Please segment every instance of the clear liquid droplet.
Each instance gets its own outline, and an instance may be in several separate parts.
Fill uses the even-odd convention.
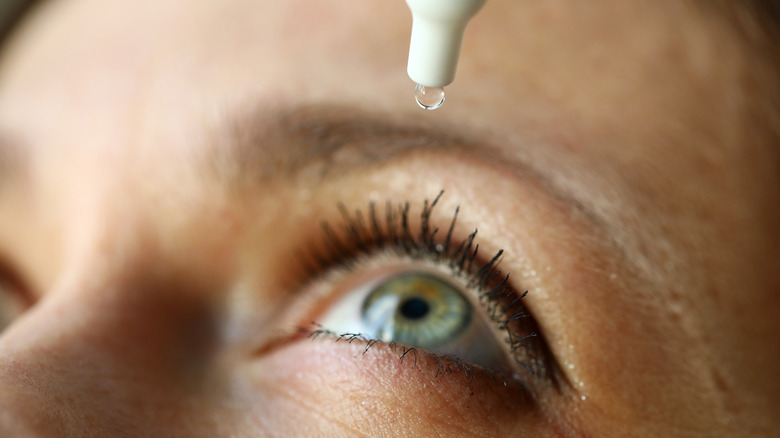
[[[415,100],[421,108],[428,110],[435,110],[443,105],[445,98],[445,93],[443,87],[426,87],[417,83],[415,90]]]

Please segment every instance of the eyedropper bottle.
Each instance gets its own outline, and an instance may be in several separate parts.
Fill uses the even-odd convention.
[[[465,28],[469,20],[480,10],[486,0],[405,0],[411,11],[413,20],[407,71],[410,78],[416,83],[415,98],[420,107],[429,110],[434,110],[443,104],[445,96],[443,87],[451,83],[454,79]]]

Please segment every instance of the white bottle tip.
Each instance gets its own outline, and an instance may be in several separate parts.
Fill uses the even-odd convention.
[[[426,87],[417,83],[415,90],[415,100],[421,108],[428,110],[435,110],[443,105],[445,98],[445,93],[443,87]]]

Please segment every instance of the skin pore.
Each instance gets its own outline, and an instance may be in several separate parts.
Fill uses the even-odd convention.
[[[769,436],[777,427],[780,289],[780,150],[777,145],[774,70],[762,48],[745,37],[726,11],[692,2],[488,2],[468,27],[458,74],[441,109],[425,113],[416,106],[404,71],[411,17],[402,1],[141,1],[72,0],[45,2],[25,20],[5,46],[0,61],[0,287],[21,311],[0,335],[0,436],[459,436]],[[327,243],[322,221],[341,231],[341,204],[351,213],[409,202],[410,230],[420,230],[420,212],[441,190],[445,191],[430,218],[442,237],[459,206],[454,236],[459,243],[477,228],[482,258],[504,250],[500,266],[520,292],[540,335],[532,339],[544,354],[533,375],[518,367],[516,384],[505,386],[485,374],[437,373],[437,362],[421,351],[414,361],[386,345],[307,338],[298,333],[360,282],[397,265],[416,266],[420,261],[375,258],[352,269],[331,269],[339,260],[319,264],[325,272],[301,273],[301,258]]]

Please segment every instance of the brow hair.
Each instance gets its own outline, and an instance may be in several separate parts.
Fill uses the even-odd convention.
[[[252,184],[249,180],[269,180],[307,176],[318,181],[330,173],[343,171],[374,162],[379,162],[410,151],[435,150],[449,150],[453,151],[478,150],[484,155],[488,154],[487,145],[461,135],[454,130],[435,129],[406,121],[394,120],[383,114],[373,114],[338,105],[319,104],[276,107],[263,105],[227,117],[227,130],[218,130],[213,147],[204,150],[206,157],[197,157],[222,179],[238,185]]]

